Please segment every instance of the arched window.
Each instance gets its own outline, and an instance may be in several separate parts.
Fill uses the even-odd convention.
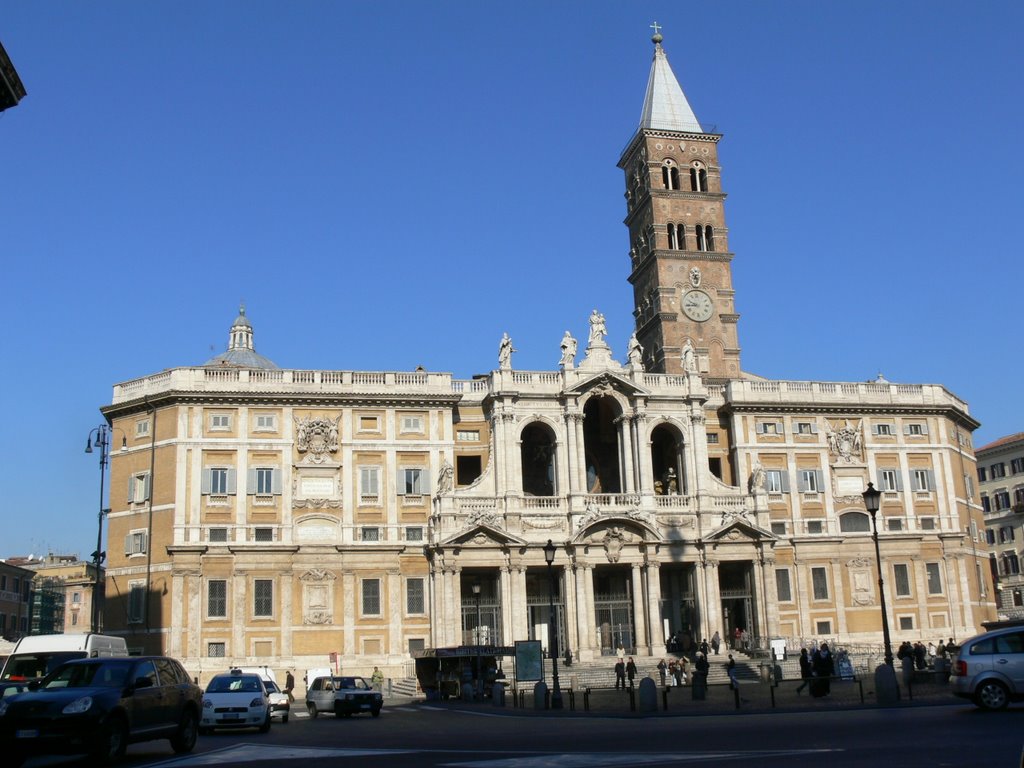
[[[620,470],[622,463],[619,448],[619,425],[616,420],[622,415],[622,409],[614,398],[603,396],[589,398],[584,406],[584,420],[583,425],[587,491],[593,494],[622,493]]]
[[[680,181],[678,168],[671,159],[666,159],[663,164],[662,169],[662,177],[664,189],[671,190],[680,190]]]
[[[699,161],[694,161],[690,170],[691,191],[708,192],[707,181],[707,171],[703,163]]]
[[[672,223],[667,223],[668,248],[671,250],[678,250],[677,232],[676,225]]]
[[[521,454],[522,488],[524,493],[535,496],[554,496],[556,491],[555,476],[555,436],[547,425],[536,422],[525,427],[521,434]]]
[[[704,225],[700,224],[695,225],[696,247],[698,251],[706,251],[707,249],[704,231],[705,231]]]
[[[678,430],[669,425],[658,425],[651,432],[651,466],[653,473],[653,485],[656,495],[663,496],[683,495],[687,492],[686,485],[684,457],[684,445],[682,437]]]
[[[870,521],[868,515],[858,512],[849,512],[840,516],[840,532],[870,532]]]
[[[703,225],[699,224],[695,226],[696,244],[698,251],[714,251],[714,234],[712,225]]]

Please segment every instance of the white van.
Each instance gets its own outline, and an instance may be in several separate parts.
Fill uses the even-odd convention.
[[[101,657],[128,657],[126,642],[124,638],[91,633],[67,634],[35,635],[23,637],[5,661],[0,676],[0,681],[15,680],[33,681],[39,679],[64,662],[75,659]]]

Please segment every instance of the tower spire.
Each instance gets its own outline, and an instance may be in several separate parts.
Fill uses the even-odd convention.
[[[640,124],[640,129],[649,129],[696,133],[704,132],[686,98],[670,66],[665,52],[662,46],[663,37],[660,32],[661,27],[656,22],[650,26],[656,30],[651,39],[655,47],[654,55],[643,106]]]

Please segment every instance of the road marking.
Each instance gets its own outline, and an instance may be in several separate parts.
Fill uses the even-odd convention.
[[[829,749],[793,749],[789,750],[775,750],[675,753],[579,753],[538,755],[530,756],[522,755],[511,758],[450,762],[442,765],[462,768],[588,768],[626,765],[630,766],[705,761],[762,759],[813,754],[824,754],[844,751]]]
[[[349,749],[275,746],[260,744],[241,744],[214,751],[173,759],[151,765],[156,766],[202,766],[261,761],[280,762],[291,760],[311,760],[327,757],[357,757],[405,754],[420,751],[413,749]]]

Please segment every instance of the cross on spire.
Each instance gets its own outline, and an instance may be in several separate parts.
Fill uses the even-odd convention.
[[[649,27],[653,29],[655,34],[659,34],[661,28],[662,28],[656,21]]]

